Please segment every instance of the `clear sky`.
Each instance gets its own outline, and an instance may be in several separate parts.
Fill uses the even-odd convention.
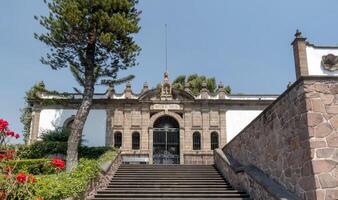
[[[125,72],[137,75],[132,82],[133,90],[139,93],[144,81],[148,81],[151,87],[161,82],[165,66],[164,35],[164,24],[168,24],[168,60],[169,72],[172,79],[178,75],[196,73],[214,77],[218,80],[230,85],[235,93],[268,93],[279,94],[284,91],[289,81],[294,81],[295,77],[292,47],[290,46],[297,28],[313,43],[320,45],[334,45],[338,44],[337,12],[338,4],[337,0],[320,1],[316,0],[285,0],[281,1],[261,0],[140,0],[138,7],[142,12],[140,24],[142,29],[135,39],[143,50],[138,58],[139,65],[133,69]],[[72,92],[72,87],[77,85],[70,75],[69,70],[54,71],[39,62],[40,58],[48,48],[33,38],[33,33],[42,31],[40,25],[33,19],[34,15],[47,14],[47,9],[41,0],[2,0],[0,8],[0,92],[0,117],[8,120],[15,132],[22,132],[22,126],[19,120],[20,114],[19,110],[24,104],[23,95],[34,83],[43,80],[48,89]],[[98,88],[97,91],[104,92],[106,88]]]

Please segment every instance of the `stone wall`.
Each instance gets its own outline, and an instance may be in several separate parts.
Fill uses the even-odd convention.
[[[338,79],[333,77],[306,77],[298,80],[271,105],[266,109],[238,135],[229,143],[223,148],[223,152],[237,161],[244,167],[252,166],[259,169],[264,174],[279,185],[300,198],[308,200],[312,199],[329,200],[337,199],[338,195],[338,95]],[[237,183],[239,188],[248,190],[245,183]],[[251,190],[251,195],[255,196],[254,192],[260,192],[258,187],[257,190]]]
[[[193,165],[210,165],[214,163],[214,158],[213,154],[208,153],[202,154],[204,153],[196,153],[194,154],[184,154],[184,164]]]

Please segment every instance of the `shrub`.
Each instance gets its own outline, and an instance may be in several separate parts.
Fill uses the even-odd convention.
[[[42,141],[49,142],[67,142],[70,134],[70,130],[65,128],[57,128],[54,130],[48,130],[42,133],[41,137],[40,137]]]
[[[8,166],[13,168],[13,173],[17,174],[15,173],[23,172],[36,175],[41,174],[49,174],[54,172],[56,171],[51,170],[50,166],[47,164],[51,162],[50,161],[49,159],[29,159],[25,160],[15,160],[8,163]]]
[[[81,158],[96,159],[105,154],[107,151],[112,150],[113,150],[113,147],[92,147],[82,146],[80,147],[79,148],[79,157]]]
[[[43,197],[49,200],[57,200],[64,199],[70,197],[75,197],[79,198],[82,192],[86,190],[88,185],[90,181],[97,177],[100,171],[100,164],[109,160],[113,159],[113,157],[117,155],[115,151],[109,151],[104,154],[97,160],[85,159],[84,158],[80,159],[78,166],[70,173],[63,172],[57,175],[39,176],[36,178],[38,179],[37,184],[34,185],[36,192],[37,196]]]
[[[38,158],[44,158],[49,156],[50,155],[60,155],[58,154],[66,155],[67,151],[67,142],[62,142],[42,141],[38,141],[29,146],[21,145],[18,146],[18,156],[21,158],[29,159]],[[79,149],[79,157],[82,158],[96,159],[98,158],[106,152],[113,149],[111,148],[113,147],[94,147],[80,146]]]
[[[8,199],[19,200],[26,200],[31,199],[35,195],[34,184],[36,183],[36,179],[33,175],[22,172],[15,174],[16,167],[19,165],[16,154],[17,150],[11,145],[8,145],[11,139],[17,139],[21,136],[19,134],[15,133],[9,129],[9,124],[5,119],[0,119],[0,195],[1,193],[0,199],[3,200]]]

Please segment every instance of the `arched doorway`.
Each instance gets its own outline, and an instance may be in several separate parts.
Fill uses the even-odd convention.
[[[154,123],[153,132],[153,164],[180,164],[180,149],[179,124],[173,117],[169,116],[162,116],[157,119]]]

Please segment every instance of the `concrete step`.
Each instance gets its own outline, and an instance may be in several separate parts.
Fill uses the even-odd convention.
[[[160,176],[150,176],[144,177],[146,176],[140,177],[130,177],[120,176],[116,176],[115,175],[114,180],[119,180],[117,181],[124,180],[137,180],[141,181],[150,180],[198,180],[205,180],[209,181],[214,180],[219,181],[223,181],[225,180],[221,177],[201,177],[193,176],[195,177],[179,176],[166,177]]]
[[[160,189],[162,190],[136,190],[133,188],[122,190],[114,190],[108,189],[100,191],[97,192],[97,194],[141,194],[246,194],[243,192],[241,192],[237,190],[185,190],[187,189],[182,190],[178,190],[175,188],[174,188],[170,190]]]
[[[194,188],[198,189],[202,189],[206,188],[210,189],[219,188],[227,188],[232,189],[232,186],[228,184],[206,184],[208,185],[203,184],[199,185],[197,184],[191,185],[183,184],[177,185],[179,184],[162,184],[152,185],[138,184],[130,185],[126,184],[122,185],[114,184],[110,184],[106,187],[109,188],[121,188],[119,189],[126,188],[141,188],[145,190],[147,189],[154,188],[175,188],[194,189]]]
[[[178,187],[170,188],[160,188],[152,187],[154,188],[147,187],[149,188],[142,188],[127,187],[123,188],[107,188],[101,191],[118,192],[160,192],[173,192],[171,191],[184,192],[188,191],[191,192],[216,192],[233,191],[237,191],[239,190],[234,190],[232,187],[228,188],[227,187],[217,188],[211,188],[207,187],[203,188],[192,188],[194,187],[186,188],[176,188]]]
[[[250,197],[246,194],[237,193],[237,194],[194,194],[191,193],[187,194],[162,194],[164,193],[158,194],[117,194],[112,193],[108,194],[98,194],[94,196],[99,198],[106,197],[104,198],[110,197],[115,197],[126,198],[124,197],[131,198],[139,198],[150,197],[155,198],[159,197],[164,198],[162,197],[171,198],[183,198],[187,197],[192,198],[194,197],[199,198],[209,198],[216,197],[220,198],[233,197],[239,197],[246,198]]]
[[[228,197],[222,198],[224,197],[205,198],[206,197],[200,198],[194,198],[184,197],[186,198],[179,197],[161,198],[160,197],[156,198],[151,197],[145,198],[130,198],[112,197],[102,197],[98,198],[94,198],[93,200],[136,200],[134,199],[141,200],[150,200],[154,199],[159,200],[178,200],[182,199],[187,200],[251,200],[250,198],[240,197]]]
[[[116,199],[125,200],[132,199],[141,200],[160,199],[164,200],[175,199],[185,199],[195,200],[203,199],[218,200],[216,199],[232,200],[249,199],[249,195],[244,192],[236,190],[227,182],[214,166],[210,165],[202,166],[204,165],[122,165],[117,171],[113,178],[105,189],[98,191],[93,200],[112,200]]]

